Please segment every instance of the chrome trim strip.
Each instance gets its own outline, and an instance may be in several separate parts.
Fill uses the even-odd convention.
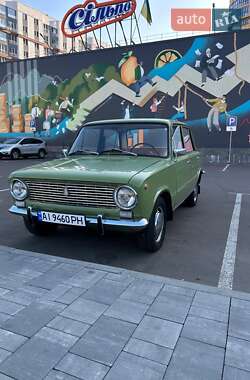
[[[142,219],[137,221],[123,219],[123,220],[102,219],[102,222],[104,226],[109,226],[129,228],[134,229],[132,228],[138,229],[142,229],[147,227],[148,225],[148,220],[145,218]],[[17,206],[13,205],[9,210],[10,213],[21,216],[27,216],[27,209],[25,208],[18,208]],[[98,221],[97,217],[86,217],[86,222],[90,224],[91,225],[97,225]],[[37,212],[32,210],[31,213],[32,216],[37,217]]]
[[[10,213],[17,215],[23,216],[27,216],[28,214],[28,213],[26,208],[18,208],[17,206],[13,205],[9,210]],[[32,216],[38,217],[37,216],[37,212],[33,211],[31,211]]]

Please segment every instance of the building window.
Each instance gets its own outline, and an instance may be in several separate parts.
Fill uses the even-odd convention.
[[[17,26],[16,22],[8,20],[8,27],[14,30],[16,30]]]
[[[29,53],[26,51],[24,51],[24,58],[29,58]]]
[[[48,33],[49,29],[49,25],[45,24],[43,26],[45,34],[46,33]]]
[[[1,18],[0,19],[0,26],[2,27],[6,27],[7,26],[6,21],[5,19]]]
[[[13,55],[17,55],[17,48],[15,47],[9,47],[9,54]]]
[[[8,53],[7,52],[8,48],[7,50],[7,45],[1,44],[0,45],[0,51],[4,53]]]
[[[13,42],[17,42],[17,36],[12,34],[10,34],[9,39],[9,41]]]
[[[16,10],[12,9],[13,8],[8,8],[7,15],[8,13],[8,17],[16,19]]]
[[[6,7],[4,5],[0,5],[0,14],[1,14],[5,16],[6,16]]]
[[[7,41],[7,37],[6,33],[0,31],[0,39],[4,41]]]

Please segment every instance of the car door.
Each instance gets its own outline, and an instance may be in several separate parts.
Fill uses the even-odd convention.
[[[32,139],[28,138],[24,138],[20,143],[20,147],[21,153],[22,155],[26,155],[30,154],[31,147],[30,144],[30,140]]]
[[[195,148],[192,137],[190,129],[184,126],[181,127],[182,131],[182,132],[184,147],[186,151],[186,155],[187,173],[188,174],[187,181],[187,187],[189,194],[192,192],[195,187],[197,183],[200,169],[200,153],[195,150]]]
[[[181,126],[176,125],[174,128],[172,139],[172,143],[173,159],[175,168],[176,178],[176,193],[175,208],[179,206],[186,198],[190,194],[187,194],[187,184],[188,178],[187,170],[188,172],[187,156],[184,147],[183,139],[181,130]]]
[[[42,141],[38,139],[32,138],[34,139],[30,139],[30,146],[29,150],[31,155],[35,155],[38,154],[39,148],[40,150],[40,146],[42,143]]]

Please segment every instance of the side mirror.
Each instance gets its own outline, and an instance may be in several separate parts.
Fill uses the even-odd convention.
[[[182,149],[176,149],[174,150],[174,154],[177,158],[178,157],[185,155],[187,152],[185,148],[180,148]]]
[[[65,158],[68,157],[68,149],[64,149],[63,148],[62,153]]]

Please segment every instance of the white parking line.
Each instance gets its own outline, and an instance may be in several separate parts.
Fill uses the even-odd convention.
[[[228,289],[232,289],[233,285],[234,273],[235,262],[236,258],[237,246],[238,234],[240,218],[242,199],[242,194],[237,192],[236,198],[235,205],[231,221],[227,242],[225,250],[224,257],[221,270],[218,286],[220,288]]]
[[[4,189],[0,190],[0,192],[6,192],[10,190],[8,189]]]
[[[223,172],[225,172],[230,166],[230,164],[227,164],[222,171]]]

